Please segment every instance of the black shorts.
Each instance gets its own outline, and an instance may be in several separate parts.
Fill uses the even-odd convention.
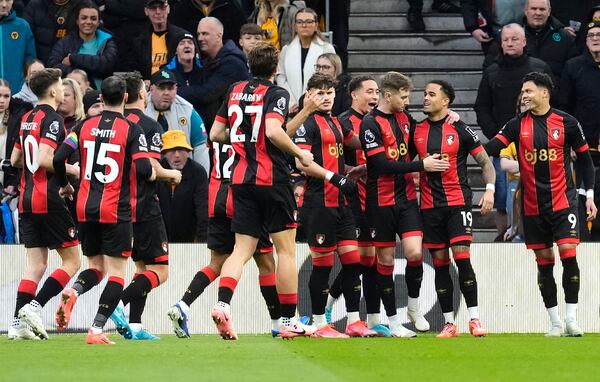
[[[338,246],[349,245],[357,245],[356,236],[356,228],[354,222],[354,218],[350,209],[345,207],[303,207],[300,209],[299,216],[300,223],[303,227],[310,249],[316,252],[323,253],[334,251]]]
[[[19,214],[19,231],[20,241],[24,244],[26,248],[44,248],[55,249],[69,247],[78,245],[79,243],[77,230],[69,211],[65,207],[64,211],[41,214],[23,213]]]
[[[291,185],[262,186],[248,185],[232,185],[231,188],[233,197],[234,215],[232,219],[231,230],[236,233],[252,236],[259,239],[264,228],[269,233],[275,233],[290,229],[296,228],[295,212],[297,209]]]
[[[231,229],[232,220],[230,218],[218,216],[209,218],[208,223],[207,248],[221,254],[232,254],[235,243],[235,234]],[[273,245],[265,228],[261,234],[257,246],[257,253],[268,253],[273,251]]]
[[[579,244],[579,221],[578,212],[576,207],[572,207],[563,210],[537,216],[523,216],[523,226],[526,245],[528,249],[542,249],[552,247],[553,243],[562,244]]]
[[[373,246],[371,235],[371,227],[368,220],[367,213],[359,210],[352,209],[353,214],[356,228],[356,238],[359,247],[368,247]]]
[[[81,222],[79,225],[79,233],[81,240],[83,255],[88,256],[105,255],[113,257],[130,257],[133,243],[132,226],[132,222],[122,222],[114,224],[109,224],[94,222]]]
[[[370,228],[370,235],[374,246],[379,247],[391,247],[396,245],[396,234],[402,238],[413,236],[423,236],[422,225],[422,220],[418,205],[414,200],[400,205],[381,207],[368,207],[367,212]]]
[[[133,223],[133,238],[132,259],[135,261],[142,261],[147,265],[168,265],[169,254],[168,253],[168,240],[165,226],[162,217],[148,221]]]
[[[440,207],[421,210],[423,222],[423,247],[431,249],[440,249],[447,248],[458,243],[464,243],[468,245],[472,242],[472,226],[473,220],[470,206],[452,206],[450,207]]]

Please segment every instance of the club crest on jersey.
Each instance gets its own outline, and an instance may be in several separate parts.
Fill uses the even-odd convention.
[[[560,138],[560,129],[556,128],[551,130],[551,134],[554,139],[557,140]]]
[[[152,141],[153,145],[158,146],[160,146],[162,143],[162,141],[160,133],[155,133],[152,138]]]
[[[163,253],[167,254],[168,252],[168,243],[166,242],[162,242],[161,244],[161,248],[163,252]]]
[[[282,110],[285,109],[287,102],[286,98],[285,97],[281,97],[277,102],[276,104],[277,108],[282,109]]]
[[[325,242],[325,235],[323,234],[316,234],[315,238],[317,242],[317,243],[321,245],[322,244]]]
[[[49,129],[50,133],[57,135],[59,131],[59,123],[58,121],[54,121],[50,124]]]
[[[146,145],[147,147],[147,143],[145,135],[140,135],[139,138],[139,143],[140,145],[145,147]]]
[[[375,137],[373,133],[369,130],[366,130],[364,134],[364,138],[367,143],[372,143],[375,141]]]
[[[402,129],[404,130],[406,134],[409,134],[409,124],[407,123],[403,123],[402,125]]]
[[[446,135],[446,141],[448,145],[452,145],[455,141],[455,135],[453,134],[450,134]]]
[[[179,125],[183,126],[187,124],[187,119],[184,117],[180,117],[178,121]]]
[[[75,238],[76,231],[74,227],[70,227],[67,232],[69,236],[69,237],[74,238]]]
[[[373,240],[376,236],[377,234],[377,232],[375,228],[371,228],[370,231],[370,235]]]

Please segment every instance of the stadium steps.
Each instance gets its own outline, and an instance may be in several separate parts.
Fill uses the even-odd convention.
[[[391,70],[399,71],[411,77],[414,88],[411,94],[409,110],[415,119],[421,120],[426,117],[420,110],[423,90],[427,82],[433,79],[446,79],[456,88],[456,99],[452,109],[460,114],[461,120],[477,132],[482,142],[486,143],[487,139],[480,131],[473,108],[481,75],[483,57],[480,46],[465,32],[461,14],[442,14],[431,11],[432,0],[424,0],[423,15],[427,32],[419,33],[411,32],[406,17],[409,3],[405,0],[380,0],[374,1],[352,0],[350,20],[349,55],[349,71],[353,74],[367,74],[377,78]],[[473,208],[473,222],[475,240],[479,242],[492,242],[496,235],[493,215],[481,215],[478,208]],[[473,201],[476,206],[485,190],[485,186],[480,168],[470,155],[468,163],[469,182],[473,190]]]

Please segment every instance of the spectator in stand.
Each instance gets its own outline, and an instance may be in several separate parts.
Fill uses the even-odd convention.
[[[221,104],[228,88],[235,82],[248,79],[248,71],[245,56],[232,40],[223,40],[223,24],[214,17],[205,17],[198,23],[197,36],[201,60],[204,67],[200,83],[178,87],[178,94],[192,104],[205,122],[206,126],[210,127]]]
[[[325,53],[320,55],[315,66],[315,72],[330,75],[338,81],[335,89],[336,93],[333,107],[331,113],[334,117],[349,109],[351,105],[352,100],[348,90],[348,84],[352,78],[342,71],[342,65],[340,57],[334,53]],[[299,106],[302,110],[305,95],[304,93],[299,102]]]
[[[80,121],[84,119],[85,115],[83,101],[83,96],[79,85],[73,79],[63,78],[64,101],[58,107],[57,111],[63,118],[65,127],[68,133]]]
[[[197,28],[199,21],[206,17],[215,17],[226,27],[223,33],[223,40],[231,40],[235,42],[239,40],[239,32],[241,27],[246,21],[246,14],[238,1],[232,0],[181,0],[173,4],[173,9],[170,20],[174,24],[189,31],[193,31]]]
[[[546,63],[538,59],[528,56],[525,52],[526,41],[524,29],[519,24],[514,23],[503,26],[501,34],[501,47],[503,53],[496,62],[486,68],[483,73],[474,107],[477,117],[477,121],[487,139],[492,139],[504,125],[508,121],[514,117],[517,100],[521,90],[522,79],[528,72],[544,72],[552,76],[552,71]],[[507,227],[506,208],[506,177],[500,166],[499,158],[494,157],[493,162],[497,172],[495,190],[496,225],[498,232],[498,240],[503,237]]]
[[[135,60],[131,59],[132,52],[131,48],[135,38],[145,33],[148,28],[148,19],[145,13],[145,7],[147,0],[104,0],[105,4],[102,17],[103,21],[103,26],[108,30],[112,32],[117,47],[119,60],[116,61],[115,71],[120,72],[129,70],[128,65]]]
[[[561,101],[561,108],[571,114],[579,121],[590,148],[590,153],[596,169],[596,178],[600,180],[600,120],[597,115],[600,108],[600,62],[600,20],[587,24],[582,28],[586,35],[586,51],[581,55],[570,60],[566,63],[560,85]],[[581,238],[595,241],[600,241],[600,222],[597,218],[592,224],[591,238],[589,232]],[[595,201],[600,203],[600,184],[595,185]]]
[[[99,27],[101,23],[99,8],[95,3],[88,1],[81,4],[76,15],[77,32],[70,33],[67,37],[59,40],[55,45],[48,59],[48,66],[60,68],[64,75],[75,69],[84,70],[96,89],[100,88],[102,80],[112,74],[117,60],[117,47],[112,35]]]
[[[307,82],[314,72],[318,57],[324,53],[336,53],[332,45],[325,41],[318,29],[318,17],[316,12],[308,7],[297,12],[295,19],[295,29],[296,35],[288,45],[284,46],[281,52],[276,78],[276,83],[285,89],[290,93],[290,113],[296,113],[299,109],[299,99],[306,90]]]
[[[4,0],[0,2],[0,78],[4,79],[10,83],[12,89],[21,89],[24,82],[24,76],[23,67],[25,63],[35,58],[36,56],[34,37],[29,25],[24,19],[17,17],[16,13],[12,8],[13,3],[12,0]]]
[[[33,59],[26,62],[24,66],[24,72],[26,76],[23,85],[18,93],[13,96],[13,98],[20,99],[26,102],[31,103],[34,107],[38,104],[38,99],[29,87],[28,82],[33,74],[45,68],[44,64],[38,59]]]
[[[167,21],[170,11],[170,7],[167,0],[147,0],[144,11],[150,22],[150,26],[138,36],[134,39],[131,49],[132,53],[128,58],[130,61],[129,66],[130,70],[139,70],[145,80],[149,80],[151,75],[159,71],[161,67],[169,62],[174,57],[179,37],[188,32]]]
[[[586,25],[592,20],[589,16],[589,11],[594,7],[600,5],[600,0],[579,0],[575,1],[555,0],[550,0],[553,16],[560,20],[562,24],[566,25],[565,29],[574,37],[579,31],[586,32]]]
[[[197,47],[196,39],[191,33],[186,33],[179,36],[175,55],[173,58],[164,68],[172,72],[176,77],[178,89],[185,86],[190,86],[199,85],[202,79],[202,72],[203,66],[199,57],[199,50]]]
[[[68,78],[72,79],[76,82],[77,82],[80,88],[81,91],[84,95],[89,91],[93,89],[91,88],[87,73],[84,70],[80,69],[75,69],[73,70],[67,74],[66,78]]]
[[[482,43],[482,49],[487,53],[491,42],[495,39],[499,39],[500,33],[503,26],[513,23],[520,23],[522,20],[524,7],[526,0],[504,0],[500,1],[480,0],[460,0],[464,23],[466,29],[478,42]]]
[[[255,9],[247,21],[259,25],[264,32],[264,41],[271,43],[279,49],[287,44],[292,40],[294,33],[294,26],[295,16],[299,9],[307,8],[304,1],[276,0],[257,0]]]
[[[258,25],[253,23],[249,23],[243,25],[240,30],[240,37],[239,44],[247,60],[248,54],[260,43],[264,41],[265,31]],[[249,67],[248,69],[250,74]]]
[[[158,182],[158,194],[162,213],[167,232],[169,243],[194,242],[206,242],[208,215],[207,207],[208,195],[208,179],[203,167],[188,158],[192,148],[186,139],[185,135],[182,131],[174,130],[163,133],[163,147],[162,152],[164,157],[161,161],[161,165],[166,169],[176,169],[181,171],[182,178],[180,184],[175,186],[166,182]]]
[[[426,29],[422,15],[423,4],[423,0],[407,0],[409,4],[409,9],[407,15],[407,20],[413,31],[418,32],[422,32]],[[436,11],[442,13],[461,13],[461,8],[455,4],[448,0],[434,0],[432,6],[432,11]]]
[[[523,21],[526,37],[526,52],[529,56],[544,60],[551,68],[556,79],[560,78],[563,67],[567,60],[579,54],[578,53],[575,43],[574,37],[565,29],[564,25],[550,14],[551,10],[549,0],[526,0]],[[494,44],[490,50],[484,66],[490,65],[491,61],[501,54],[501,50],[498,44]]]
[[[23,17],[29,24],[34,35],[37,57],[46,64],[53,48],[57,41],[67,36],[75,25],[76,12],[80,4],[84,0],[31,0],[27,5],[24,12]]]
[[[335,1],[329,1],[329,29],[333,35],[331,39],[336,51],[340,56],[345,71],[348,63],[347,50],[349,35],[350,0],[337,0]],[[327,13],[325,0],[305,0],[307,7],[316,11],[322,17],[318,18],[320,30],[326,31],[326,17]]]
[[[580,27],[577,31],[576,44],[579,52],[584,54],[587,50],[587,35],[588,25],[593,22],[600,21],[600,0],[594,0],[597,5],[587,8],[588,10],[587,15],[583,16],[583,21],[580,26],[576,23],[579,21],[571,21],[571,23],[574,23],[575,27]]]
[[[86,118],[95,116],[101,114],[104,108],[104,105],[102,100],[100,91],[92,89],[86,93],[83,97],[83,103],[84,111]]]
[[[167,70],[161,70],[152,76],[149,98],[145,114],[159,123],[162,127],[164,132],[172,130],[183,130],[187,141],[190,142],[193,148],[192,159],[201,165],[205,170],[206,174],[210,174],[208,149],[206,143],[207,136],[204,123],[202,119],[194,109],[192,105],[183,98],[177,95],[177,80],[174,74]]]
[[[0,183],[4,192],[13,195],[17,193],[19,182],[18,170],[10,166],[10,158],[14,145],[19,139],[21,117],[27,112],[32,109],[33,105],[19,99],[11,98],[11,85],[6,79],[0,79],[0,161],[1,165],[0,174]]]

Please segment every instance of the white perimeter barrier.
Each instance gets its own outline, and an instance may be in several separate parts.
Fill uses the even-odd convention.
[[[480,312],[483,324],[492,333],[516,333],[545,332],[547,328],[547,317],[537,285],[537,272],[533,253],[526,250],[524,244],[474,244],[471,249],[473,266],[477,275]],[[170,276],[166,283],[150,293],[143,318],[145,327],[155,333],[171,333],[171,327],[165,313],[170,306],[178,301],[196,272],[209,262],[209,252],[205,244],[171,244],[170,249]],[[241,333],[265,333],[270,331],[270,319],[258,286],[258,276],[256,266],[251,261],[247,266],[234,295],[232,312],[236,329]],[[583,244],[578,247],[578,259],[581,272],[581,285],[579,311],[579,323],[585,332],[600,332],[599,312],[600,300],[600,244]],[[0,331],[5,333],[12,319],[17,286],[25,268],[26,260],[24,246],[4,245],[0,247]],[[215,329],[209,315],[210,309],[216,301],[218,281],[207,288],[204,294],[193,304],[190,319],[190,329],[192,333],[214,333]],[[439,329],[442,324],[441,312],[436,300],[434,285],[434,272],[427,253],[421,294],[421,308],[434,329]],[[99,297],[106,281],[78,299],[71,323],[71,331],[86,331],[93,321]],[[297,244],[300,288],[299,297],[299,312],[303,315],[310,315],[310,302],[308,290],[308,280],[311,268],[307,245]],[[407,298],[403,275],[405,261],[400,255],[396,261],[395,273],[397,301],[400,315],[406,319],[406,308]],[[456,270],[451,268],[455,282],[454,303],[458,307],[457,320],[461,332],[467,332],[467,312],[456,282]],[[55,330],[54,315],[58,299],[54,297],[45,307],[43,318],[48,330]],[[562,266],[557,257],[554,275],[558,285],[561,313],[564,318],[564,298],[561,285]],[[334,306],[333,319],[343,326],[344,304],[342,297]],[[59,257],[51,251],[47,275],[59,264]],[[127,273],[126,284],[130,281],[134,267],[130,264]],[[332,273],[336,273],[339,266],[336,259],[336,267]],[[386,315],[381,307],[382,317]],[[88,264],[84,259],[83,268]]]

